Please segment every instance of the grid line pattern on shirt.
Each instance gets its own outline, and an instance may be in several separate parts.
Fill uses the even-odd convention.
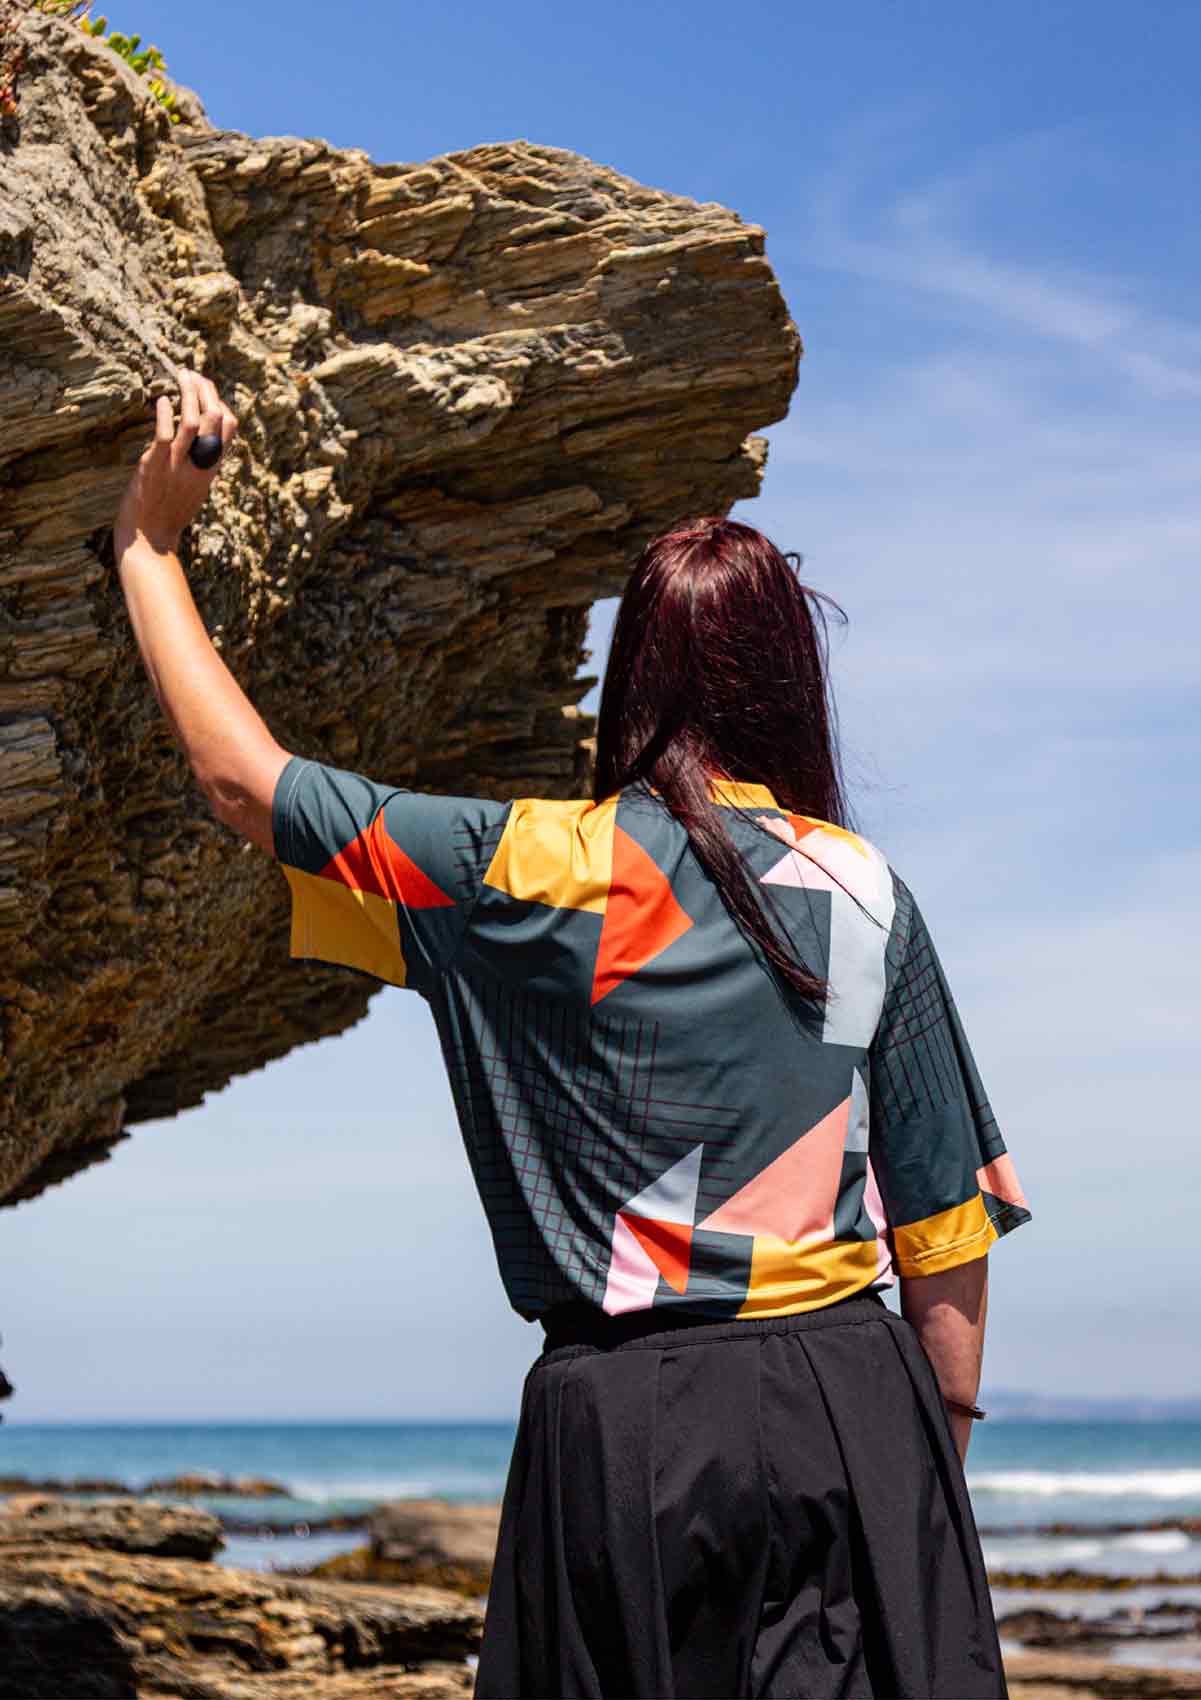
[[[738,1127],[737,1109],[673,1100],[655,1093],[659,1023],[630,1017],[610,1017],[495,980],[457,975],[460,1011],[467,1015],[467,1028],[443,1047],[456,1099],[467,1113],[470,1155],[516,1303],[535,1311],[565,1296],[603,1297],[606,1270],[598,1265],[595,1243],[607,1244],[610,1223],[576,1219],[567,1206],[583,1174],[591,1178],[596,1195],[620,1202],[634,1196],[700,1142],[706,1142],[706,1171],[719,1177],[729,1167],[720,1146]]]
[[[460,886],[457,896],[460,902],[470,903],[475,899],[504,831],[508,816],[507,812],[493,823],[482,827],[471,821],[463,821],[453,830],[452,839]]]
[[[901,1124],[917,1109],[923,1114],[959,1098],[966,1098],[982,1146],[988,1146],[990,1133],[997,1139],[995,1119],[972,1064],[966,1067],[957,1040],[959,1020],[924,921],[904,883],[896,879],[897,913],[886,954],[889,988],[871,1059],[873,1095],[885,1123]]]

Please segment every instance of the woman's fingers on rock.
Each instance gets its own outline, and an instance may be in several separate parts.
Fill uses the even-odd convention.
[[[198,375],[187,369],[183,369],[180,374],[181,404],[181,435],[186,435],[186,446],[199,429],[201,414],[201,402]]]
[[[200,435],[221,435],[223,415],[223,408],[215,385],[211,379],[201,374],[196,374],[201,410]]]
[[[169,397],[160,397],[156,403],[156,438],[143,457],[147,459],[167,445],[174,468],[189,460],[191,447],[198,436],[216,437],[224,448],[237,433],[238,423],[231,409],[223,403],[213,380],[198,372],[187,368],[180,368],[177,372],[180,400],[179,426],[175,429],[173,405]]]
[[[140,459],[145,463],[164,454],[169,453],[174,434],[174,411],[170,396],[161,396],[156,399],[154,420],[155,424],[154,436]]]
[[[172,454],[173,466],[182,466],[187,459],[191,445],[199,431],[201,416],[201,406],[198,387],[197,375],[185,368],[179,370],[178,379],[180,391],[180,417],[179,426],[173,441]]]

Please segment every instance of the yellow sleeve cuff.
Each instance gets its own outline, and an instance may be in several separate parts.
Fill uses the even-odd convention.
[[[898,1274],[904,1278],[934,1274],[986,1255],[991,1244],[1000,1236],[986,1211],[982,1196],[978,1192],[972,1199],[916,1222],[893,1228],[895,1262]]]

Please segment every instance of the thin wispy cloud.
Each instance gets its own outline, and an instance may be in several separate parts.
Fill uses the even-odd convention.
[[[838,595],[849,588],[886,619],[861,623],[861,687],[873,691],[904,671],[917,698],[948,686],[1117,696],[1194,690],[1198,679],[1201,423],[1193,398],[1201,389],[1201,319],[1183,324],[1152,311],[1153,278],[1112,281],[1104,253],[1089,274],[1082,255],[1044,254],[1018,218],[1020,253],[990,254],[979,232],[1002,199],[1013,222],[1029,195],[1057,171],[1066,199],[1077,172],[1066,137],[1018,138],[934,176],[898,174],[912,126],[878,121],[837,149],[837,161],[809,197],[795,256],[794,310],[803,322],[818,271],[853,281],[864,320],[890,350],[866,368],[855,347],[830,346],[814,334],[790,418],[773,432],[771,471],[759,513],[771,514],[808,555],[813,580]],[[930,315],[930,303],[950,302],[967,312]]]
[[[965,170],[940,175],[879,200],[871,180],[910,126],[882,120],[870,139],[853,139],[812,198],[806,239],[809,263],[879,284],[887,284],[945,300],[1084,353],[1156,398],[1183,398],[1201,395],[1201,325],[1165,318],[1152,308],[1149,279],[1109,277],[1103,266],[1067,266],[1045,255],[1028,261],[987,252],[964,228],[980,201],[1006,189],[1017,196],[1032,172],[1059,174],[1070,194],[1070,178],[1094,149],[1061,134],[1011,140]]]

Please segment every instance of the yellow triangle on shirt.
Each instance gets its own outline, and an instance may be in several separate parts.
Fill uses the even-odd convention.
[[[604,913],[612,874],[614,824],[619,797],[615,796],[599,803],[585,800],[515,799],[483,883],[518,899],[567,908]]]

